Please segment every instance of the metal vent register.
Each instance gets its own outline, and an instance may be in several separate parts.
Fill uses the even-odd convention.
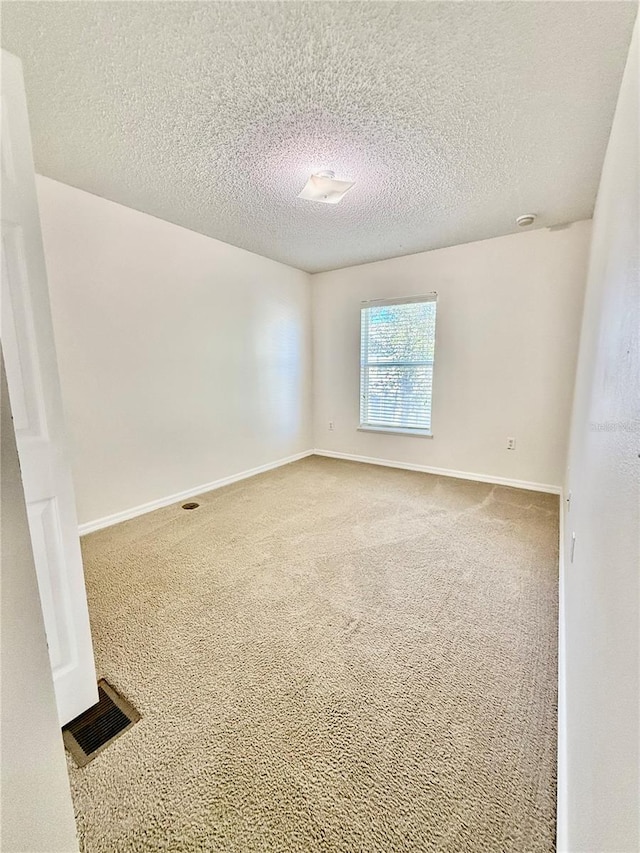
[[[62,728],[64,744],[79,767],[83,767],[91,761],[114,740],[134,725],[140,718],[140,714],[102,678],[98,683],[99,702],[88,709]]]

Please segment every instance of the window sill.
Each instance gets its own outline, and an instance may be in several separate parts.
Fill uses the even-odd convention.
[[[388,427],[369,426],[365,424],[361,424],[358,428],[358,431],[362,431],[398,435],[404,435],[425,438],[433,438],[433,434],[429,431],[413,429],[407,429]]]

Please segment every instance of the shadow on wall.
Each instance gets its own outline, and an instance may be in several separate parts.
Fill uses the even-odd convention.
[[[303,336],[299,319],[291,305],[283,303],[270,303],[254,327],[259,330],[255,353],[263,381],[259,388],[259,402],[260,421],[269,431],[273,430],[282,439],[291,439],[298,434],[302,426],[305,395],[303,385]]]

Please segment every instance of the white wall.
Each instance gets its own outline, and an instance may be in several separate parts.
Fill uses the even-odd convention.
[[[639,202],[640,180],[638,23],[636,29],[618,103],[602,175],[593,223],[593,234],[572,421],[567,488],[572,493],[570,511],[565,515],[564,594],[566,753],[561,752],[559,849],[583,853],[629,853],[640,850],[639,660],[640,496],[640,235]],[[574,562],[570,562],[571,532],[576,534]]]
[[[39,595],[28,527],[24,496],[3,363],[1,369],[1,522],[1,688],[2,719],[0,748],[2,759],[0,771],[2,818],[0,847],[4,853],[70,853],[78,850],[74,818]]]
[[[79,521],[85,523],[311,449],[311,335],[309,275],[300,271],[40,176],[36,177],[63,398],[69,430]]]
[[[314,307],[314,443],[318,449],[556,486],[562,484],[591,222],[579,222],[561,230],[537,230],[320,274],[312,276]],[[433,408],[433,439],[359,432],[359,337],[361,300],[417,295],[437,290],[438,296]],[[506,451],[506,438],[516,437],[516,451]],[[335,431],[328,431],[328,421],[335,421]]]

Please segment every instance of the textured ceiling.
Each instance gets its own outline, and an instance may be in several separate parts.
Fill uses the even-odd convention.
[[[23,59],[37,170],[47,176],[308,271],[324,270],[514,232],[517,214],[538,212],[540,226],[590,217],[637,5],[632,2],[83,2],[12,2],[2,3],[3,46]],[[297,197],[311,172],[326,168],[357,183],[338,206],[303,201]]]

